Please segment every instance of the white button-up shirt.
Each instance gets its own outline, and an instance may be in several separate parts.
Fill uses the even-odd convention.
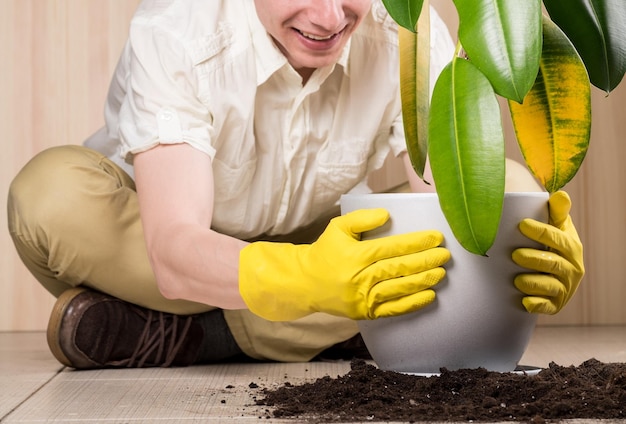
[[[397,29],[379,0],[373,0],[371,12],[352,36],[337,64],[316,70],[303,87],[301,77],[288,63],[257,18],[253,0],[143,0],[131,22],[129,38],[113,77],[105,110],[106,126],[86,141],[86,145],[102,152],[133,175],[132,156],[160,144],[187,143],[211,157],[215,184],[215,200],[212,226],[216,231],[244,239],[263,234],[285,234],[309,223],[336,204],[340,196],[364,180],[369,172],[380,167],[390,150],[397,155],[405,150],[398,81]],[[453,49],[445,24],[433,13],[431,34],[432,80],[452,57]]]

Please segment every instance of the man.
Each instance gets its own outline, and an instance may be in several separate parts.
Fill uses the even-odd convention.
[[[46,289],[58,297],[48,327],[48,343],[57,360],[73,368],[126,367],[185,365],[246,357],[262,360],[306,361],[358,334],[354,320],[396,315],[418,310],[436,299],[432,287],[444,277],[449,254],[438,231],[427,231],[360,242],[360,233],[381,226],[388,218],[385,210],[362,210],[335,219],[337,199],[380,166],[389,152],[403,157],[414,189],[421,189],[405,153],[398,92],[396,27],[379,1],[366,0],[144,0],[131,23],[129,38],[113,78],[105,110],[106,126],[86,141],[86,147],[64,146],[44,151],[31,160],[14,180],[9,195],[9,227],[21,259]],[[539,296],[542,312],[556,312],[566,302],[553,300],[564,292],[570,297],[583,274],[551,275],[541,284],[515,284],[533,299]],[[441,22],[434,17],[432,49],[434,76],[450,59],[453,48]],[[553,254],[548,266],[572,259],[569,249],[563,256]],[[531,269],[545,273],[545,265]]]

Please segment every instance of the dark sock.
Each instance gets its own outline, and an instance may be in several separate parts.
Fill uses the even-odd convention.
[[[207,363],[223,361],[243,354],[243,352],[236,343],[231,333],[225,320],[221,309],[217,309],[197,315],[196,320],[200,325],[204,331],[204,336],[199,355],[195,363]]]

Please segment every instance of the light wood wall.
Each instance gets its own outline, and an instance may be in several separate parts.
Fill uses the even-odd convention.
[[[128,22],[140,0],[0,0],[0,44],[3,50],[0,68],[0,120],[3,137],[0,164],[0,198],[5,202],[10,181],[18,171],[35,153],[52,146],[64,144],[78,144],[103,124],[103,105],[111,76],[128,32]],[[24,267],[15,252],[6,227],[6,208],[3,203],[0,214],[3,229],[0,234],[0,331],[45,329],[53,301],[52,296],[40,286]]]
[[[4,138],[0,164],[0,198],[5,199],[11,179],[34,154],[48,147],[63,144],[77,144],[102,125],[102,109],[110,77],[127,34],[127,25],[139,0],[1,0],[0,5],[0,45],[3,51],[0,73],[0,122]],[[626,283],[621,261],[624,257],[622,244],[626,238],[626,201],[623,186],[626,182],[626,170],[621,162],[626,155],[624,135],[626,131],[626,87],[622,87],[607,98],[597,90],[594,94],[594,120],[591,149],[581,173],[567,188],[575,204],[572,213],[586,248],[587,275],[580,290],[567,308],[558,316],[541,318],[542,324],[626,324]],[[0,331],[45,329],[53,298],[38,284],[21,263],[15,252],[6,228],[6,207],[1,207],[0,218],[6,230],[0,232]],[[457,24],[448,0],[432,0],[452,27]],[[513,157],[520,157],[512,144],[508,150]],[[393,170],[379,178],[394,178]]]

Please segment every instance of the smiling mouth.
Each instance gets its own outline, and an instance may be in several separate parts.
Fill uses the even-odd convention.
[[[326,41],[330,40],[335,37],[338,36],[338,33],[333,34],[326,36],[320,36],[301,31],[302,30],[297,30],[301,35],[308,39],[315,41]]]

